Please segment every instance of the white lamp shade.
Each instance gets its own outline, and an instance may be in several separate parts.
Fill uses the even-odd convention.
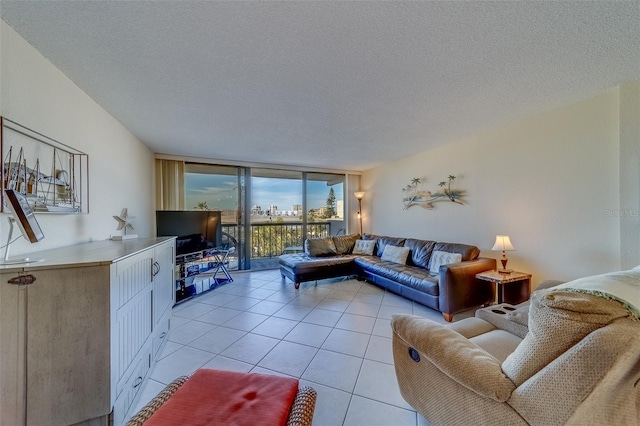
[[[358,191],[360,192],[355,192],[354,195],[358,200],[362,200],[363,196],[364,198],[365,192]]]
[[[492,250],[505,251],[511,251],[515,250],[510,240],[509,236],[505,235],[497,235],[496,238],[494,245],[492,249]]]

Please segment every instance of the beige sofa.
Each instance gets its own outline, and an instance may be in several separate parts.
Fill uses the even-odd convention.
[[[637,319],[638,308],[618,301],[573,289],[554,287],[534,292],[528,306],[524,305],[510,311],[503,310],[504,305],[485,308],[477,312],[476,317],[445,325],[415,316],[397,315],[392,318],[394,363],[401,392],[406,401],[433,425],[640,425],[640,323]],[[635,287],[640,295],[640,270],[635,275]],[[493,310],[507,312],[503,315]]]

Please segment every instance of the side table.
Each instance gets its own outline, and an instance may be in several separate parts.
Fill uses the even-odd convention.
[[[502,274],[494,270],[482,272],[476,275],[477,279],[488,281],[496,284],[497,302],[499,304],[506,302],[512,304],[519,304],[529,299],[530,295],[530,286],[532,274],[514,271],[508,274]]]

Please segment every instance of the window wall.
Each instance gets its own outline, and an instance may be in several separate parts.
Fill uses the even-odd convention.
[[[347,227],[345,217],[345,174],[309,172],[268,168],[259,168],[192,163],[186,162],[184,166],[183,179],[174,179],[172,185],[184,185],[181,189],[172,192],[182,193],[180,210],[220,210],[222,218],[223,245],[234,248],[231,264],[231,269],[262,269],[277,268],[277,257],[284,253],[302,252],[306,238],[347,234]],[[158,209],[176,209],[159,205]]]

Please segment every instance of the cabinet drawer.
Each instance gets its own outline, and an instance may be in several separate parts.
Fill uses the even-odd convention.
[[[114,405],[114,425],[119,426],[126,420],[125,417],[137,395],[141,389],[150,367],[151,354],[149,350],[142,351],[142,355],[135,360],[135,365],[130,374],[118,384],[118,396]],[[150,350],[150,345],[145,348]]]
[[[154,359],[158,356],[159,351],[164,343],[167,339],[169,331],[169,327],[171,315],[171,311],[169,309],[165,314],[160,320],[156,326],[153,337],[153,350],[152,354]]]

